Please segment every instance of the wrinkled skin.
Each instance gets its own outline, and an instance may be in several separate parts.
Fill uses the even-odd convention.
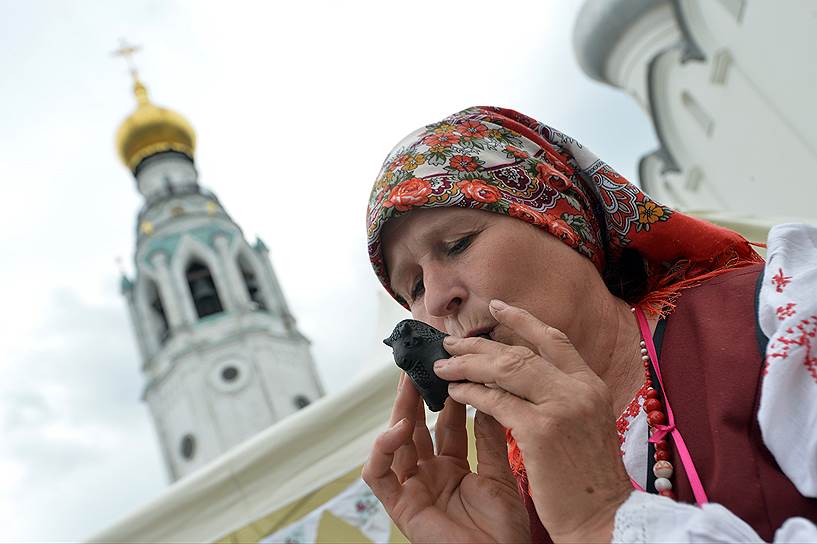
[[[510,429],[524,457],[537,514],[554,541],[608,541],[611,537],[615,512],[632,490],[619,454],[614,419],[642,383],[638,328],[627,304],[611,295],[591,262],[545,232],[516,219],[477,210],[448,208],[414,211],[389,222],[384,233],[384,255],[393,288],[411,304],[412,316],[452,335],[444,346],[453,357],[436,363],[435,372],[445,380],[470,382],[450,385],[448,399],[436,429],[438,452],[434,453],[416,392],[411,386],[399,389],[392,414],[391,427],[377,439],[362,474],[400,529],[414,542],[522,542],[530,539],[526,512],[508,465],[503,428]],[[475,474],[467,466],[464,403],[477,407],[476,434],[479,465]],[[464,338],[490,331],[490,338]]]
[[[464,405],[448,399],[437,421],[436,438],[439,450],[435,453],[430,434],[425,422],[425,413],[419,395],[408,378],[402,375],[389,429],[378,437],[363,471],[363,478],[381,501],[396,524],[411,542],[439,543],[444,542],[474,543],[481,542],[529,542],[528,516],[507,462],[504,430],[493,418],[483,413],[478,414],[475,424],[479,469],[477,473],[471,472],[467,458],[468,448]]]

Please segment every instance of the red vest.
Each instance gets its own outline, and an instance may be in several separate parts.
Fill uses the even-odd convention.
[[[759,264],[739,269],[714,278],[699,286],[684,291],[674,312],[656,332],[655,340],[666,394],[676,419],[676,425],[687,445],[709,500],[724,506],[745,521],[766,541],[771,541],[775,532],[788,517],[801,516],[817,523],[817,500],[803,497],[781,471],[763,443],[757,419],[764,354],[766,341],[757,325],[757,299],[763,267]],[[696,502],[676,448],[673,448],[675,473],[672,479],[677,500],[692,503]],[[525,501],[531,520],[532,542],[551,542],[539,520],[530,497],[525,494]]]

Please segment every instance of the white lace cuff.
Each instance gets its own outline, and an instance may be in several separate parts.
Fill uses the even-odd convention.
[[[732,542],[763,543],[761,539],[751,527],[721,505],[707,504],[701,508],[689,504],[677,502],[668,498],[639,491],[633,491],[628,499],[619,509],[616,514],[613,536],[613,543],[713,543]],[[817,528],[809,523],[815,535],[817,535]]]

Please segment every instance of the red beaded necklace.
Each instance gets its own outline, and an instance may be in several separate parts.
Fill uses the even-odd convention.
[[[673,413],[668,400],[664,395],[664,387],[659,366],[658,355],[652,340],[652,333],[644,313],[636,307],[631,309],[637,319],[641,335],[640,352],[645,372],[645,382],[633,400],[616,422],[619,439],[622,445],[630,422],[627,418],[637,416],[639,401],[644,398],[643,406],[649,429],[648,447],[653,443],[655,450],[652,471],[656,478],[654,482],[655,489],[663,496],[674,497],[673,488],[670,479],[674,472],[670,454],[668,437],[671,436],[684,469],[697,505],[708,504],[708,499],[690,453],[680,432],[676,427]],[[645,491],[636,481],[631,479],[633,485],[637,490]],[[653,387],[653,376],[657,382],[658,390]]]
[[[643,409],[647,416],[650,437],[655,431],[655,426],[666,424],[667,418],[657,390],[652,387],[651,368],[652,364],[645,342],[642,338],[640,342],[640,349],[641,357],[645,371],[645,385],[646,389]],[[675,471],[670,461],[669,442],[665,438],[655,442],[654,464],[652,470],[656,478],[654,485],[660,495],[674,498],[670,479]]]
[[[644,385],[638,390],[633,399],[618,418],[616,424],[619,437],[619,441],[622,446],[632,418],[636,416],[641,408],[645,413],[649,429],[648,436],[652,436],[656,426],[666,424],[667,418],[659,393],[653,386],[651,369],[652,363],[645,341],[642,336],[640,343],[640,353],[645,375]],[[670,479],[674,471],[674,467],[670,461],[671,457],[668,439],[662,438],[654,443],[655,450],[652,471],[656,479],[654,484],[657,492],[664,496],[674,498]],[[644,490],[636,481],[632,480],[633,486],[640,490]],[[630,310],[635,312],[635,307]],[[643,404],[639,402],[643,398]]]

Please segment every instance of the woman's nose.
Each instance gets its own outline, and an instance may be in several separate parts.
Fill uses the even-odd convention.
[[[457,279],[451,275],[436,273],[429,274],[427,270],[424,274],[424,280],[425,294],[424,299],[427,313],[431,316],[436,317],[446,317],[457,313],[467,297],[467,293],[465,289]]]

